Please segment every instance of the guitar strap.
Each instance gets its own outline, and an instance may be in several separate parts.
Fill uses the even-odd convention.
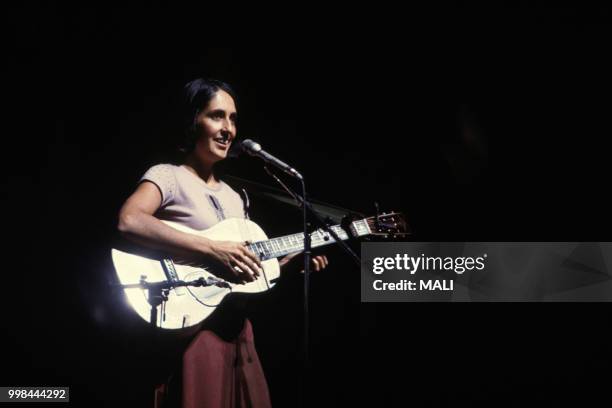
[[[241,193],[243,200],[243,207],[244,215],[245,219],[250,219],[249,214],[250,201],[247,193],[245,189],[243,188],[241,189]]]

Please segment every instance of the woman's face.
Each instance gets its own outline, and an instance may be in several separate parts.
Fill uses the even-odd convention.
[[[237,132],[236,125],[237,114],[235,104],[233,98],[225,91],[219,90],[210,101],[205,109],[199,113],[196,119],[196,132],[198,133],[195,148],[195,155],[201,163],[212,164],[226,158],[231,144],[235,137]]]

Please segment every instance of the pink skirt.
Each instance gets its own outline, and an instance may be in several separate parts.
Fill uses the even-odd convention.
[[[225,341],[212,332],[207,330],[199,332],[188,347],[183,356],[183,379],[182,408],[240,408],[244,407],[265,408],[271,407],[269,392],[264,373],[254,346],[253,330],[250,321],[247,319],[239,336],[233,341],[229,342]]]

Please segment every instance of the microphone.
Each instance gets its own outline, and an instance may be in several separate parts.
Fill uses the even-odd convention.
[[[228,282],[224,281],[224,280],[213,277],[208,277],[205,281],[206,284],[203,286],[215,286],[223,288],[227,288],[231,289],[231,287]]]
[[[262,149],[261,145],[249,139],[245,139],[239,144],[241,149],[245,152],[252,156],[258,157],[266,162],[275,166],[279,168],[288,174],[301,180],[303,178],[301,174],[290,166]]]
[[[205,278],[202,277],[197,280],[192,282],[198,282],[200,285],[205,287],[214,286],[231,289],[231,287],[228,282],[225,281],[221,279],[215,277],[211,277]]]

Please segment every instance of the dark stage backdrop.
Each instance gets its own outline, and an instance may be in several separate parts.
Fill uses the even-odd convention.
[[[225,7],[70,7],[28,4],[3,13],[2,92],[5,104],[2,134],[3,236],[1,385],[70,385],[73,406],[150,406],[150,382],[172,372],[177,349],[169,344],[158,354],[142,332],[142,324],[122,307],[121,298],[109,292],[109,247],[115,233],[117,210],[148,166],[167,159],[178,139],[172,128],[177,88],[198,76],[216,77],[234,84],[239,95],[239,136],[255,140],[305,174],[311,197],[358,211],[372,214],[376,200],[383,209],[405,212],[415,240],[500,241],[605,241],[610,239],[609,197],[610,75],[608,10],[521,8],[360,9],[331,15],[329,10],[288,11],[273,24],[257,19],[243,25]],[[329,249],[329,270],[312,279],[312,397],[318,407],[363,404],[375,406],[546,406],[569,401],[586,404],[601,395],[612,356],[609,345],[610,307],[606,304],[360,304],[358,271],[339,250]],[[269,296],[253,298],[253,318],[258,346],[276,406],[299,406],[300,394],[301,288],[298,280],[289,281]],[[299,230],[300,213],[276,203],[254,198],[253,216],[272,236]],[[271,184],[258,161],[244,157],[231,162],[230,174]]]

